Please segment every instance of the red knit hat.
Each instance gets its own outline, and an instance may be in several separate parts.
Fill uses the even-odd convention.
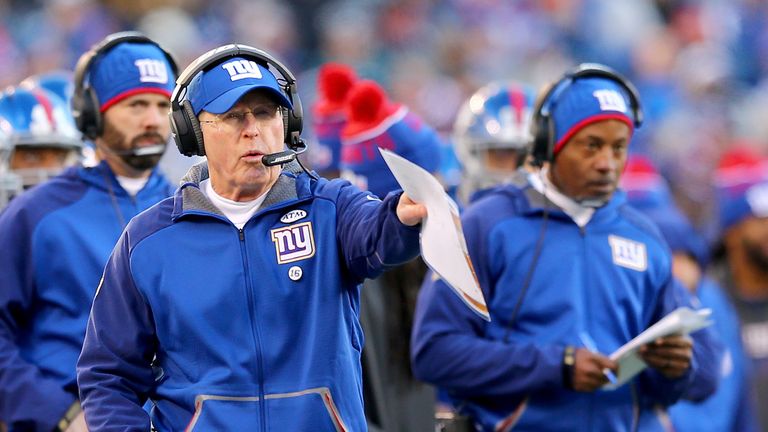
[[[351,67],[340,63],[326,63],[319,69],[318,76],[318,96],[313,108],[314,114],[321,116],[327,116],[343,112],[344,107],[344,103],[350,91],[357,79],[355,72]]]
[[[384,125],[391,116],[396,113],[401,106],[390,101],[382,87],[372,80],[361,80],[356,83],[349,92],[345,105],[345,112],[347,116],[347,123],[342,131],[342,138],[347,138],[361,133],[367,131],[375,129]]]

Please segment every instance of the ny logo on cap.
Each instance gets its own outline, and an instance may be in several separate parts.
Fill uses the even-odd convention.
[[[598,99],[601,111],[615,111],[626,112],[627,108],[626,103],[622,95],[616,90],[604,89],[593,92],[593,96]]]
[[[168,75],[165,63],[161,60],[148,58],[146,59],[137,59],[134,64],[138,68],[140,76],[140,82],[145,82],[167,84],[168,82]]]
[[[222,67],[229,73],[231,81],[235,81],[247,78],[251,78],[262,79],[262,74],[256,62],[248,60],[235,60],[222,64]]]

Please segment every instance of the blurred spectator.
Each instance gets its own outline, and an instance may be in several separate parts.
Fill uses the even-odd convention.
[[[440,163],[440,146],[444,145],[431,127],[424,122],[404,105],[391,102],[381,86],[370,80],[361,80],[356,83],[349,92],[345,105],[345,113],[348,121],[341,132],[342,155],[341,160],[342,177],[346,178],[364,190],[368,190],[381,198],[385,197],[388,192],[400,188],[380,154],[379,148],[390,150],[415,163],[430,172],[436,172]]]
[[[742,340],[753,370],[753,384],[756,391],[758,412],[762,430],[768,430],[768,412],[765,408],[768,404],[768,159],[748,149],[738,148],[725,154],[719,164],[716,179],[719,209],[719,221],[721,229],[722,254],[716,262],[713,273],[719,282],[728,289],[742,324]]]
[[[311,107],[311,121],[315,142],[309,147],[310,153],[311,166],[322,176],[328,178],[335,178],[340,176],[341,144],[341,132],[346,123],[345,102],[350,90],[357,79],[355,71],[349,66],[339,63],[326,63],[319,69],[317,81],[317,95]]]
[[[724,355],[718,368],[721,376],[717,391],[707,399],[696,402],[683,400],[670,407],[668,415],[658,407],[653,413],[661,425],[671,421],[675,431],[684,432],[757,431],[749,364],[741,341],[739,319],[733,306],[719,284],[705,274],[709,261],[708,245],[674,203],[669,187],[647,157],[635,155],[628,160],[621,182],[621,187],[627,194],[627,203],[639,210],[655,223],[672,251],[672,273],[699,301],[701,307],[711,309],[716,334],[724,344]]]

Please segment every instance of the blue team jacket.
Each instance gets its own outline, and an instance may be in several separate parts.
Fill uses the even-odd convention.
[[[0,420],[9,424],[11,430],[33,430],[50,431],[77,397],[75,366],[82,343],[91,302],[106,261],[124,226],[131,217],[172,194],[173,188],[158,172],[153,173],[144,188],[133,199],[119,184],[106,162],[92,168],[73,167],[51,180],[16,197],[0,215],[0,338]]]
[[[135,218],[119,241],[105,269],[103,280],[94,301],[78,369],[81,399],[91,431],[148,431],[151,419],[141,408],[147,396],[153,404],[151,423],[160,431],[194,430],[293,431],[365,431],[360,359],[363,337],[358,318],[360,281],[417,256],[419,228],[403,226],[394,213],[400,194],[391,194],[383,201],[340,180],[311,179],[308,175],[284,171],[256,214],[239,230],[203,196],[196,184],[209,175],[205,164],[192,167],[188,181],[175,195]]]
[[[412,338],[412,360],[415,376],[445,389],[459,409],[473,417],[484,431],[522,430],[527,431],[635,431],[639,411],[653,403],[672,404],[696,377],[701,393],[711,393],[717,384],[713,373],[698,378],[696,354],[691,369],[682,379],[670,380],[650,369],[617,390],[580,393],[564,389],[562,375],[563,351],[567,345],[583,347],[581,334],[588,334],[600,352],[610,354],[677,306],[690,304],[685,289],[671,281],[671,256],[653,224],[625,204],[624,192],[617,191],[609,203],[598,209],[584,229],[577,226],[561,209],[551,208],[547,217],[543,218],[544,197],[530,187],[505,186],[490,192],[466,209],[462,221],[468,248],[492,318],[488,324],[469,310],[442,280],[428,277],[419,295]],[[530,271],[532,278],[513,323],[509,322]],[[532,264],[540,237],[543,241],[538,260]]]

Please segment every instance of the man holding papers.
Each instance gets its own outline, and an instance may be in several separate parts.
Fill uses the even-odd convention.
[[[448,391],[457,409],[470,416],[482,431],[532,430],[593,431],[632,431],[640,429],[638,422],[641,411],[672,404],[695,385],[697,396],[706,396],[716,388],[716,372],[699,368],[702,347],[714,346],[706,328],[687,337],[677,334],[659,338],[636,351],[648,367],[625,384],[605,387],[622,372],[608,356],[678,307],[691,306],[688,292],[672,280],[670,252],[652,223],[626,205],[624,192],[615,191],[626,160],[629,140],[643,119],[637,95],[632,85],[614,72],[600,65],[582,65],[554,84],[540,100],[534,113],[534,140],[532,154],[542,169],[530,175],[526,186],[502,186],[468,207],[462,219],[467,245],[492,319],[488,323],[469,310],[440,279],[425,283],[419,298],[412,345],[412,359],[415,375]]]

